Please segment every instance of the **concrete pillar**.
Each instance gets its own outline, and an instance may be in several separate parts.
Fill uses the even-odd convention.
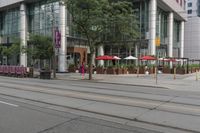
[[[168,37],[169,41],[168,48],[168,55],[169,57],[173,57],[173,30],[174,20],[174,16],[173,12],[170,12],[168,18],[168,24],[169,22],[168,31]]]
[[[138,57],[138,46],[139,45],[135,44],[135,58],[136,56],[139,60],[140,57]],[[138,64],[138,60],[136,60],[136,67]]]
[[[168,18],[168,24],[169,22],[168,31],[168,36],[169,40],[168,49],[168,55],[169,57],[173,57],[173,30],[174,20],[174,16],[173,12],[170,12]],[[174,67],[172,66],[172,62],[170,62],[170,68]]]
[[[180,27],[180,57],[183,58],[184,56],[184,21],[182,21]]]
[[[149,36],[150,34],[149,41],[149,54],[152,55],[156,55],[156,47],[155,43],[156,35],[156,21],[157,5],[157,0],[150,0],[149,7]]]
[[[58,71],[61,72],[66,72],[66,52],[67,46],[66,42],[67,44],[66,37],[66,9],[65,5],[63,1],[61,1],[60,4],[60,15],[59,20],[60,18],[59,22],[60,22],[59,26],[61,27],[59,27],[61,34],[61,46],[59,50],[58,61]]]
[[[100,56],[104,55],[104,47],[103,46],[99,46],[98,49],[98,56]],[[104,66],[104,61],[103,60],[99,60],[98,63],[99,66]]]
[[[26,10],[26,6],[23,2],[20,6],[20,35],[21,47],[26,47],[27,45],[27,40],[26,36],[27,30],[27,19]],[[20,63],[21,67],[22,65],[26,67],[27,65],[27,54],[25,53],[20,52]]]

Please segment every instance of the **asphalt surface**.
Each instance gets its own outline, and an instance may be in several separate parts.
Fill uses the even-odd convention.
[[[159,133],[154,131],[153,131],[135,127],[127,126],[122,124],[118,124],[110,122],[92,118],[75,115],[70,113],[57,111],[49,109],[42,108],[37,106],[26,104],[19,102],[14,101],[16,100],[8,100],[9,98],[10,97],[0,96],[0,131],[2,133]]]
[[[113,84],[91,82],[85,81],[55,80],[23,79],[19,78],[1,77],[0,80],[0,129],[1,133],[47,133],[113,133],[155,133],[159,132],[172,133],[188,133],[190,132],[199,133],[200,129],[199,125],[200,121],[200,92],[172,90],[163,88]]]

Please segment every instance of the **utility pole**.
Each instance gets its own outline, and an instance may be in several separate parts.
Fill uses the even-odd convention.
[[[53,76],[54,80],[56,77],[56,58],[55,51],[56,53],[55,48],[55,39],[54,30],[55,32],[54,25],[55,21],[54,14],[54,9],[52,8],[54,8],[52,4],[51,8],[52,22],[52,38],[53,52],[52,60],[53,64],[52,67],[53,65]]]

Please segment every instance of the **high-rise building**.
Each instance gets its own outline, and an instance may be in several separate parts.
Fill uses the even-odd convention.
[[[26,46],[28,42],[29,36],[31,33],[38,34],[47,35],[52,36],[52,26],[58,27],[62,35],[61,40],[61,47],[58,54],[58,70],[62,72],[66,71],[67,65],[71,62],[69,62],[68,58],[72,58],[80,63],[84,60],[87,60],[87,56],[88,50],[84,40],[77,34],[72,30],[71,25],[71,19],[66,7],[61,0],[0,0],[0,45],[12,45],[12,37],[19,37],[21,41],[21,46]],[[140,37],[133,42],[129,42],[131,46],[131,53],[138,57],[144,55],[155,55],[161,57],[183,57],[184,39],[184,22],[186,21],[185,0],[133,0],[133,7],[137,16],[139,22],[138,26],[139,26]],[[118,55],[122,57],[122,58],[130,54],[125,46],[110,45],[106,45],[98,48],[96,55],[101,55],[105,54],[114,55]],[[14,63],[20,62],[20,64],[25,66],[29,65],[26,54],[22,53],[19,58],[20,60]],[[160,45],[156,47],[156,42],[158,42],[157,45]]]
[[[133,53],[138,57],[144,55],[155,55],[159,57],[184,57],[184,24],[187,19],[186,6],[185,8],[186,1],[184,0],[133,0],[134,10],[135,10],[138,17],[139,22],[140,36],[135,42],[131,42],[134,47],[131,51],[132,52],[127,52],[131,50],[129,49],[125,49],[127,50],[122,49],[117,46],[105,46],[104,50],[99,50],[101,51],[100,55],[104,54],[102,53],[108,54],[112,53],[116,55],[121,51],[120,53],[128,55],[128,54]],[[156,43],[157,41],[159,46],[157,47],[156,48]]]
[[[185,57],[192,59],[200,59],[200,0],[187,0],[187,6],[188,20],[185,24],[185,46],[184,53]]]

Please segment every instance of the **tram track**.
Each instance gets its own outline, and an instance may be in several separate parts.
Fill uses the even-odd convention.
[[[4,90],[6,90],[10,89],[11,93],[13,90],[28,94],[28,92],[32,92],[40,94],[53,95],[64,97],[73,98],[81,100],[87,100],[91,101],[95,103],[96,102],[107,103],[121,106],[136,107],[146,109],[149,111],[155,110],[184,115],[188,115],[198,117],[200,117],[200,105],[183,103],[175,102],[171,100],[175,99],[179,97],[179,95],[174,95],[172,96],[167,100],[149,99],[145,97],[129,97],[122,95],[111,94],[101,93],[99,90],[103,89],[105,92],[107,91],[111,91],[109,88],[106,90],[106,88],[102,87],[91,88],[93,86],[89,86],[92,92],[90,91],[84,91],[84,89],[88,87],[88,85],[79,86],[81,85],[76,86],[76,84],[72,83],[66,88],[52,86],[52,87],[45,85],[45,83],[39,83],[37,84],[33,82],[34,83],[22,83],[22,81],[18,82],[12,81],[2,81],[1,79],[0,84],[0,95],[17,98],[20,99],[42,103],[58,107],[62,107],[67,108],[72,110],[76,110],[85,112],[97,114],[115,118],[124,119],[128,121],[132,121],[145,123],[160,126],[167,127],[190,132],[199,133],[198,131],[181,128],[162,124],[154,123],[150,123],[146,121],[141,120],[136,117],[134,118],[130,118],[122,115],[122,116],[114,114],[107,113],[99,111],[96,111],[80,107],[74,107],[66,105],[60,105],[49,102],[46,102],[40,99],[27,98],[27,97],[20,96],[16,96],[11,94],[7,94]],[[71,86],[76,87],[82,88],[82,91],[78,90],[70,89]],[[125,89],[125,93],[136,94],[133,90],[133,92],[127,91]],[[121,92],[123,91],[113,90],[115,89],[111,90],[114,92]],[[163,96],[165,95],[153,94],[159,96]],[[56,84],[51,84],[56,86],[58,85]]]
[[[78,99],[83,100],[87,100],[97,102],[101,102],[119,105],[126,106],[143,108],[151,110],[161,110],[163,111],[176,113],[187,115],[200,116],[200,109],[200,105],[196,105],[183,103],[172,102],[172,99],[177,98],[177,96],[173,97],[167,101],[156,100],[143,98],[139,98],[122,96],[114,95],[107,95],[99,93],[87,92],[74,91],[61,89],[44,88],[44,86],[42,86],[42,88],[37,87],[39,86],[34,87],[26,86],[23,85],[23,88],[22,88],[16,84],[14,85],[4,85],[0,84],[1,88],[0,90],[3,89],[2,87],[9,89],[21,90],[22,91],[40,93],[44,94],[55,95],[65,97]],[[2,93],[0,92],[0,94],[4,94]],[[177,108],[178,106],[179,108],[179,109]],[[178,111],[175,110],[178,109]],[[171,110],[168,109],[170,108]]]

